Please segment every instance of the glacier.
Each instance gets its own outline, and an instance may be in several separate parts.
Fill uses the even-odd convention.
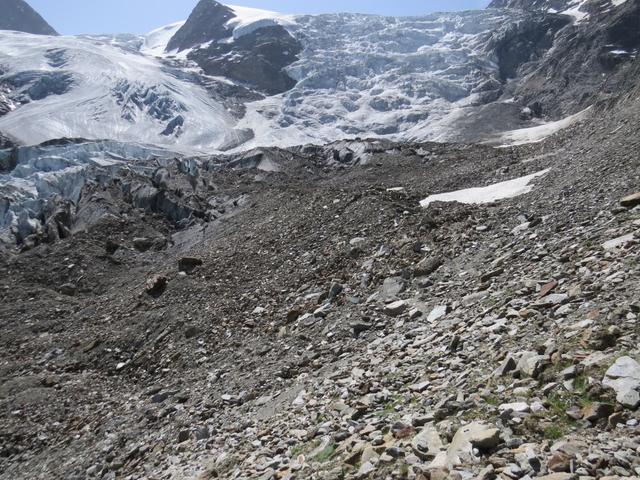
[[[4,73],[3,82],[9,84],[10,91],[6,94],[17,107],[0,118],[0,131],[11,136],[23,144],[32,145],[58,138],[74,137],[148,143],[185,152],[194,152],[216,149],[233,130],[235,120],[220,103],[212,99],[205,89],[184,72],[170,68],[156,59],[139,51],[129,49],[110,38],[72,37],[51,37],[12,32],[0,32],[0,65]],[[33,93],[34,83],[27,83],[22,79],[27,71],[36,79],[65,77],[69,82],[65,89],[45,91],[35,99]],[[180,123],[179,117],[182,121],[181,128],[167,132],[171,122]]]
[[[294,88],[279,95],[233,100],[244,105],[240,114],[228,105],[227,87],[245,88],[242,84],[223,77],[208,76],[187,56],[191,51],[165,52],[167,44],[184,22],[177,22],[155,30],[144,36],[108,36],[48,37],[0,31],[0,85],[9,85],[10,92],[4,93],[13,109],[0,118],[0,131],[29,146],[55,138],[72,137],[146,143],[184,153],[215,152],[234,144],[237,151],[260,146],[284,146],[368,137],[414,140],[445,140],[453,136],[452,126],[459,114],[500,96],[499,69],[489,44],[499,27],[522,14],[501,10],[437,14],[420,17],[395,18],[353,14],[290,15],[232,6],[237,16],[228,21],[234,35],[222,42],[234,42],[256,30],[274,25],[282,26],[304,46],[298,60],[285,70],[297,83]],[[64,76],[67,87],[34,100],[28,89],[34,85],[11,85],[10,80],[26,73]]]

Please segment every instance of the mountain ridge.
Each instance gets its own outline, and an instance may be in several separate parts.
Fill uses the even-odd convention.
[[[42,35],[59,35],[46,21],[41,15],[37,12],[24,0],[0,0],[0,30],[11,30]]]

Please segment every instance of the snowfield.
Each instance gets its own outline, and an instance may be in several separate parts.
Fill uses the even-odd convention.
[[[488,11],[476,11],[447,14],[435,14],[422,17],[395,18],[349,14],[334,14],[295,17],[295,23],[285,27],[303,43],[305,48],[299,61],[288,67],[288,73],[299,82],[293,89],[283,94],[249,104],[247,113],[237,126],[255,131],[255,139],[241,148],[269,145],[288,146],[307,143],[322,143],[343,139],[376,137],[397,140],[444,140],[451,133],[450,128],[460,111],[473,108],[482,102],[480,96],[500,84],[498,67],[484,50],[493,32],[508,19],[506,12]]]
[[[262,10],[231,6],[238,16],[228,22],[234,29],[231,43],[263,26],[282,25],[305,46],[299,60],[286,70],[299,83],[290,91],[246,104],[246,114],[240,119],[221,104],[227,97],[207,91],[202,85],[217,82],[222,91],[234,82],[226,78],[208,77],[187,57],[189,50],[179,53],[165,51],[169,40],[185,22],[177,22],[155,30],[144,36],[46,37],[0,31],[0,79],[19,77],[9,96],[16,108],[0,119],[0,130],[27,145],[62,137],[75,137],[146,143],[185,153],[213,152],[237,138],[250,139],[234,150],[245,150],[258,146],[285,146],[369,137],[414,140],[447,140],[458,115],[483,103],[482,96],[493,88],[499,88],[498,67],[484,50],[494,31],[515,14],[496,11],[481,11],[399,18],[349,14],[291,16]],[[36,99],[29,94],[41,77],[49,88],[52,74],[61,85],[51,93]],[[26,82],[21,77],[36,75]]]
[[[185,21],[182,21],[161,27],[150,32],[145,36],[143,45],[141,49],[141,52],[147,55],[162,57],[166,55],[166,48],[170,40],[175,34],[185,23]]]
[[[503,182],[498,183],[483,187],[466,189],[445,193],[430,196],[420,202],[421,207],[428,207],[431,203],[439,201],[444,202],[457,202],[467,204],[482,204],[491,203],[499,200],[516,197],[530,192],[535,188],[531,184],[532,180],[547,174],[551,170],[547,169],[530,175]]]
[[[504,142],[502,147],[513,146],[535,143],[539,143],[550,136],[577,123],[588,117],[591,107],[589,107],[584,110],[575,114],[554,122],[549,122],[538,126],[510,131],[504,132],[499,136],[500,141]]]
[[[23,103],[12,112],[0,118],[0,130],[25,144],[36,144],[52,139],[64,137],[78,137],[90,139],[112,139],[124,142],[138,142],[162,146],[185,152],[207,151],[216,148],[232,133],[235,122],[223,106],[212,99],[205,89],[186,79],[185,73],[173,72],[155,58],[113,44],[109,41],[78,37],[51,37],[4,31],[0,33],[0,64],[5,71],[5,77],[13,87],[13,100],[23,98]],[[39,95],[34,101],[34,89]]]
[[[233,38],[237,39],[254,31],[260,28],[279,25],[284,26],[292,26],[296,24],[295,15],[286,15],[271,11],[232,5],[226,5],[234,11],[236,17],[230,20],[227,25],[233,28]]]

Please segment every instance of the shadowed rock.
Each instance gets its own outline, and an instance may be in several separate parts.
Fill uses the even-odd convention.
[[[11,30],[43,35],[58,35],[56,31],[32,8],[24,0],[0,0],[0,30]]]

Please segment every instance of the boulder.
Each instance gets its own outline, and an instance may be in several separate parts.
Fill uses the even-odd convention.
[[[427,319],[427,321],[431,323],[436,321],[445,316],[446,316],[449,311],[449,307],[447,305],[443,305],[441,306],[437,306],[432,310]]]
[[[616,401],[627,408],[636,409],[640,404],[640,364],[635,360],[628,356],[624,356],[617,359],[615,363],[607,370],[603,379],[603,385],[612,389],[616,392]]]
[[[497,446],[500,442],[500,431],[496,428],[480,422],[474,422],[460,428],[456,433],[446,451],[440,452],[429,466],[429,468],[449,468],[466,463],[472,463],[476,458],[474,452],[474,448],[483,451],[489,451]]]
[[[406,302],[401,300],[396,301],[385,306],[384,311],[386,315],[393,316],[398,316],[406,310],[407,306]]]
[[[156,275],[149,279],[146,283],[145,288],[145,292],[151,296],[157,297],[163,294],[166,289],[168,284],[168,280],[165,276],[161,275]]]
[[[443,264],[442,259],[435,257],[427,257],[421,261],[415,266],[414,271],[414,275],[418,277],[421,276],[425,276],[429,275],[433,273],[440,268]]]
[[[411,443],[414,454],[419,457],[423,461],[434,457],[441,452],[444,446],[440,437],[437,431],[433,425],[426,425],[413,439]]]
[[[640,192],[639,192],[632,194],[621,199],[620,203],[623,207],[632,208],[638,205],[640,205]]]

